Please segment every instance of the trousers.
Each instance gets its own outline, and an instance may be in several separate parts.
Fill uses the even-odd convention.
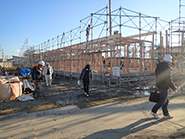
[[[169,115],[168,108],[167,107],[169,102],[168,95],[168,90],[166,90],[158,89],[160,93],[160,101],[155,104],[152,109],[152,112],[157,113],[158,109],[162,107],[163,114],[164,116],[168,116]]]
[[[83,81],[84,89],[84,90],[88,95],[89,91],[89,82],[87,81]]]
[[[37,97],[41,97],[40,94],[40,81],[38,80],[36,80],[35,87],[35,91],[33,92],[33,96],[34,98],[37,93]]]
[[[46,86],[51,85],[52,81],[52,76],[50,75],[45,75],[46,85]]]

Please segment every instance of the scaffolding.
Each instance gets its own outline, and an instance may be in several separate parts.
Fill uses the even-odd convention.
[[[156,64],[165,54],[177,54],[177,53],[173,53],[174,43],[174,37],[176,34],[174,26],[175,26],[176,20],[169,22],[162,20],[158,17],[154,17],[121,7],[111,12],[111,20],[109,18],[108,6],[94,13],[93,13],[81,20],[79,26],[71,30],[40,44],[28,47],[24,54],[25,55],[26,67],[31,67],[41,60],[43,60],[50,63],[50,64],[57,73],[61,72],[65,75],[74,76],[79,74],[86,64],[90,64],[92,70],[95,75],[100,75],[100,79],[104,81],[105,76],[113,77],[113,70],[115,66],[120,68],[119,83],[125,82],[147,80],[147,75],[153,75]],[[183,49],[184,31],[184,21],[182,22],[181,12],[179,12],[178,24],[179,24],[178,37],[181,38],[176,46],[179,50]],[[182,63],[182,58],[184,55],[183,51],[178,51],[178,59]],[[86,36],[86,28],[90,23],[90,32],[89,36]],[[108,26],[110,20],[111,22],[111,28],[115,32],[109,36],[110,27]],[[180,0],[179,1],[179,7],[181,10],[182,5]],[[166,43],[164,46],[164,39]],[[183,25],[183,30],[181,29]]]

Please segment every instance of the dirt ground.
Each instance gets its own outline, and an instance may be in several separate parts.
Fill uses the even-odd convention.
[[[17,100],[7,101],[1,101],[0,104],[0,115],[4,115],[18,112],[23,111],[27,111],[28,113],[45,110],[64,106],[73,104],[78,106],[78,107],[82,109],[83,108],[90,107],[102,104],[113,102],[120,102],[141,97],[149,97],[143,93],[147,91],[150,92],[154,90],[153,86],[155,86],[155,84],[154,80],[142,82],[140,83],[136,82],[130,83],[126,83],[120,87],[119,85],[115,85],[115,84],[108,85],[107,83],[103,83],[99,81],[92,81],[90,85],[90,95],[91,96],[87,97],[83,94],[83,87],[77,85],[77,79],[74,79],[70,80],[69,78],[65,77],[55,77],[51,86],[47,87],[46,87],[44,82],[41,83],[41,94],[43,98],[44,99],[37,99],[23,102],[16,99]],[[182,84],[183,80],[185,77],[179,74],[174,75],[174,81],[176,85]],[[71,92],[71,97],[70,95],[62,99],[63,95],[66,94],[64,95],[70,94]],[[73,100],[71,99],[74,95],[77,97]],[[32,93],[28,93],[30,94],[23,94],[26,95],[32,95]],[[62,103],[57,103],[60,102]]]

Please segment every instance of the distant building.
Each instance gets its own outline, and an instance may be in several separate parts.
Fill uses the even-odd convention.
[[[5,59],[0,59],[0,65],[1,67],[10,68],[13,66],[12,63],[13,62],[10,62]]]
[[[3,67],[3,59],[0,59],[0,66]]]
[[[7,62],[12,62],[12,66],[23,66],[24,64],[24,57],[14,56],[12,56],[12,58],[7,60]]]

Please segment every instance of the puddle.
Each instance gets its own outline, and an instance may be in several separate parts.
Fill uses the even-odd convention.
[[[149,96],[150,94],[150,92],[148,91],[140,91],[141,96],[142,95]]]
[[[155,89],[157,87],[155,86],[139,86],[134,89],[139,90],[144,90]]]
[[[133,94],[138,95],[149,96],[151,91],[137,91]]]
[[[156,86],[139,86],[135,88],[136,92],[134,94],[138,95],[149,96],[151,92],[155,90]]]
[[[154,89],[152,90],[148,89],[150,90],[137,90],[133,93],[136,95],[149,96],[152,91],[153,93]],[[168,93],[170,95],[175,95],[175,92],[170,90]],[[183,91],[181,89],[179,93],[182,93]],[[132,92],[133,92],[133,91],[132,90]]]
[[[94,90],[98,90],[98,88],[91,88],[89,89],[90,91]]]

